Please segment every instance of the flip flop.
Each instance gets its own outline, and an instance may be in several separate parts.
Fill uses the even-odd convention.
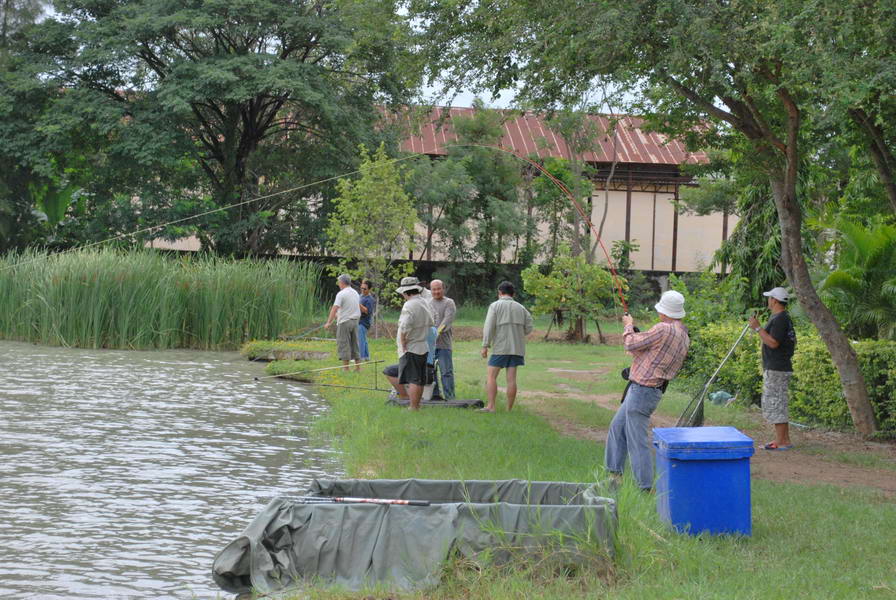
[[[775,442],[771,442],[763,446],[764,450],[777,451],[784,451],[792,449],[793,445],[778,446]]]
[[[490,410],[486,408],[479,408],[481,409],[476,409],[476,412],[493,413],[495,413],[495,410]]]

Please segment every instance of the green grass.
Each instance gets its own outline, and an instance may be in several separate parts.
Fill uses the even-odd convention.
[[[468,569],[462,564],[449,564],[440,587],[415,594],[378,593],[375,597],[444,599],[589,598],[655,599],[676,598],[892,598],[896,592],[896,571],[892,559],[892,533],[896,528],[896,506],[878,492],[829,486],[774,483],[762,480],[752,481],[753,537],[693,537],[674,533],[658,519],[653,498],[638,492],[627,477],[617,497],[619,509],[617,559],[611,573],[595,572],[568,577],[538,569],[538,561],[522,561],[510,568]],[[388,478],[523,479],[590,482],[601,479],[602,445],[557,434],[542,418],[522,406],[510,413],[503,410],[501,395],[495,416],[463,410],[429,409],[416,413],[384,405],[385,393],[322,387],[319,392],[331,401],[332,410],[319,425],[319,435],[332,437],[342,451],[347,473],[351,477]],[[593,427],[606,427],[612,412],[584,401],[556,396],[558,383],[566,383],[592,394],[621,392],[623,385],[617,370],[630,361],[619,347],[530,343],[526,366],[519,370],[520,389],[544,394],[528,399],[553,404],[554,413]],[[459,397],[482,397],[485,367],[475,342],[455,344],[455,360]],[[372,373],[328,371],[318,376],[325,382],[364,387],[372,386]],[[708,415],[715,423],[749,421],[742,408],[708,406]],[[590,381],[562,380],[547,368],[607,371]],[[373,340],[371,356],[391,362],[396,358],[392,340]],[[670,393],[660,406],[676,415],[689,397],[681,393]],[[309,593],[312,598],[363,598],[366,594],[347,594],[316,587]],[[301,361],[301,368],[338,364],[331,361]],[[291,363],[272,363],[269,368],[287,370]]]
[[[30,252],[0,256],[0,338],[76,347],[145,349],[182,347],[208,349],[234,349],[248,339],[277,337],[281,332],[298,329],[308,324],[319,307],[318,294],[319,267],[310,263],[296,263],[283,260],[269,261],[230,260],[201,255],[173,258],[149,250],[123,251],[104,249],[53,254]]]

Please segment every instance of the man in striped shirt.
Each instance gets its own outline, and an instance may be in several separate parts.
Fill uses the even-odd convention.
[[[666,384],[675,377],[686,356],[690,342],[686,328],[681,320],[685,316],[683,295],[675,291],[666,291],[655,307],[661,321],[645,333],[635,333],[632,316],[623,316],[624,331],[623,335],[624,349],[634,357],[629,376],[630,386],[622,404],[611,422],[605,453],[605,465],[608,471],[617,475],[622,474],[627,456],[629,456],[633,473],[637,483],[642,490],[652,490],[654,475],[653,461],[648,438],[649,419],[659,404]]]

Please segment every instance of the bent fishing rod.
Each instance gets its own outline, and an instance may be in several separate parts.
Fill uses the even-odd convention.
[[[591,219],[582,206],[565,184],[540,164],[528,157],[500,145],[478,144],[450,144],[454,147],[476,147],[494,149],[509,154],[525,162],[535,168],[544,175],[559,189],[568,197],[576,211],[590,230],[604,254],[621,304],[626,315],[629,313],[628,307],[619,277],[610,257],[609,253]]]

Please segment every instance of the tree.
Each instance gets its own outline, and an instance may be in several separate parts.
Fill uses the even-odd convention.
[[[406,189],[415,201],[418,218],[425,228],[422,242],[416,246],[417,259],[431,259],[432,250],[441,250],[448,259],[455,261],[464,260],[468,253],[467,240],[471,237],[470,222],[472,206],[477,190],[464,165],[458,160],[451,158],[433,160],[423,156],[416,163],[407,178]]]
[[[281,195],[246,203],[249,199],[286,187],[296,187],[352,168],[357,143],[382,140],[387,132],[375,128],[381,117],[377,104],[405,103],[416,86],[415,67],[410,59],[406,22],[389,1],[369,0],[262,0],[236,3],[220,0],[189,0],[181,3],[164,0],[125,0],[118,2],[65,0],[56,3],[56,15],[39,26],[33,49],[52,61],[45,75],[80,93],[72,95],[76,118],[102,117],[146,133],[148,139],[135,141],[129,149],[138,165],[151,164],[153,155],[163,153],[200,171],[190,191],[197,202],[211,207],[240,206],[208,216],[195,231],[205,247],[223,253],[269,251],[291,243],[297,215],[327,211],[327,188]],[[178,212],[179,207],[162,196],[150,203],[141,195],[148,211]],[[158,174],[146,170],[144,182]]]
[[[330,250],[339,257],[338,265],[329,269],[335,274],[346,272],[358,279],[369,278],[380,287],[385,280],[395,281],[408,274],[412,268],[409,263],[396,264],[395,259],[405,257],[413,248],[414,230],[416,219],[413,201],[405,192],[402,171],[395,161],[386,154],[385,147],[382,143],[372,157],[362,144],[360,150],[360,177],[356,180],[341,178],[337,185],[338,192],[327,229]]]
[[[868,229],[858,224],[843,220],[836,226],[843,240],[838,257],[838,269],[829,274],[822,283],[821,288],[841,317],[849,333],[859,337],[875,337],[879,339],[896,339],[896,227],[880,224]]]
[[[476,189],[476,194],[471,197],[469,215],[475,226],[475,235],[468,260],[479,260],[486,263],[503,263],[505,244],[524,231],[525,221],[521,216],[518,207],[519,202],[518,187],[521,181],[521,167],[517,159],[497,150],[487,147],[499,144],[503,136],[503,117],[499,112],[487,109],[482,101],[477,99],[474,103],[474,114],[469,117],[456,117],[451,121],[458,138],[458,144],[449,149],[449,156],[461,162]]]
[[[10,45],[11,38],[24,27],[33,24],[41,14],[44,6],[47,2],[40,0],[0,0],[0,51],[7,49]]]
[[[567,334],[567,339],[582,342],[585,338],[584,323],[590,318],[597,322],[601,308],[613,302],[617,295],[612,276],[604,266],[588,263],[584,254],[572,256],[568,246],[562,246],[548,273],[542,273],[539,265],[531,265],[521,272],[525,291],[535,298],[533,309],[534,314],[562,314],[570,319],[570,328]]]
[[[533,0],[477,2],[458,7],[433,0],[411,0],[412,14],[427,25],[429,57],[435,73],[449,68],[448,81],[487,81],[490,89],[518,88],[522,97],[542,107],[582,96],[601,78],[612,80],[622,90],[636,95],[638,105],[656,129],[686,140],[691,147],[724,146],[727,138],[747,142],[754,166],[766,175],[776,209],[781,235],[781,265],[800,303],[820,333],[838,369],[846,400],[857,429],[866,435],[875,432],[874,416],[856,354],[836,319],[815,291],[803,250],[801,234],[803,211],[797,189],[801,165],[812,149],[805,144],[818,101],[816,82],[807,80],[802,58],[819,36],[811,4],[795,0],[772,2],[717,2],[706,0],[640,0],[623,5],[607,0],[584,2],[573,0],[545,3]],[[837,35],[827,29],[822,35]]]

